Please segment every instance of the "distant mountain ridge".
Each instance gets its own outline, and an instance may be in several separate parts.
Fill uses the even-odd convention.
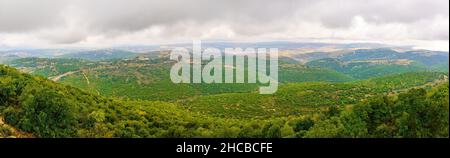
[[[95,50],[66,54],[58,57],[61,58],[67,58],[82,59],[95,61],[108,60],[115,59],[132,58],[137,56],[137,54],[133,52],[116,49],[103,49],[99,50]]]
[[[430,71],[449,72],[449,54],[445,52],[429,51],[416,51],[398,52],[391,49],[381,48],[383,49],[367,49],[355,50],[335,57],[323,58],[310,61],[304,64],[311,67],[317,67],[331,69],[349,75],[353,77],[362,79],[366,78],[406,72],[421,71]]]

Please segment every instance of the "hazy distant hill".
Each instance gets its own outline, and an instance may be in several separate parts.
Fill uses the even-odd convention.
[[[81,52],[66,54],[58,57],[61,58],[69,58],[82,59],[95,61],[106,60],[116,59],[133,58],[137,56],[137,54],[132,52],[122,50],[112,49],[102,49],[100,50],[85,51]]]
[[[353,77],[362,79],[371,77],[408,72],[421,71],[435,71],[448,72],[449,60],[449,54],[445,52],[417,51],[399,52],[389,49],[365,49],[361,50],[357,50],[340,55],[334,58],[324,58],[311,61],[306,63],[306,66],[326,68],[334,70],[349,75]]]
[[[384,49],[364,49],[356,50],[350,53],[344,54],[337,57],[339,59],[344,61],[367,60],[381,60],[383,59],[390,60],[407,59],[420,62],[425,65],[428,66],[447,64],[449,63],[449,52],[429,51],[418,50],[416,51],[398,52],[391,49],[382,48]]]
[[[20,57],[16,55],[0,55],[0,64],[8,63],[9,62],[16,59],[19,59]]]

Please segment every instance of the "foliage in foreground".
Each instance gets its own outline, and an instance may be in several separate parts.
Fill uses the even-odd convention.
[[[88,93],[72,87],[55,83],[42,78],[20,73],[17,70],[0,65],[0,104],[1,116],[5,118],[5,122],[22,131],[31,133],[38,137],[230,137],[265,137],[269,138],[284,137],[448,137],[448,116],[449,112],[448,103],[448,83],[439,86],[427,91],[420,88],[396,95],[374,97],[349,109],[331,106],[325,112],[312,115],[293,115],[281,117],[263,118],[221,118],[189,111],[174,103],[151,101],[136,101],[112,99]]]

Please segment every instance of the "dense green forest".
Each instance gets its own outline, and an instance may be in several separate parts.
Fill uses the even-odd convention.
[[[446,73],[417,72],[343,83],[310,82],[300,83],[288,83],[280,87],[280,91],[270,96],[252,95],[253,92],[226,94],[202,95],[170,102],[127,99],[127,98],[106,97],[70,86],[54,82],[42,77],[26,74],[7,66],[0,66],[0,137],[17,136],[18,132],[30,137],[231,137],[259,137],[266,138],[289,137],[393,137],[448,137],[449,87]]]

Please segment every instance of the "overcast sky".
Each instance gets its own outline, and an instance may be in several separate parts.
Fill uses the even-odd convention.
[[[290,40],[338,42],[367,41],[406,45],[417,45],[417,47],[449,51],[449,0],[443,0],[0,0],[0,47],[52,47],[85,46],[99,47],[119,45],[172,43],[189,41],[194,39],[213,40],[249,41]]]

